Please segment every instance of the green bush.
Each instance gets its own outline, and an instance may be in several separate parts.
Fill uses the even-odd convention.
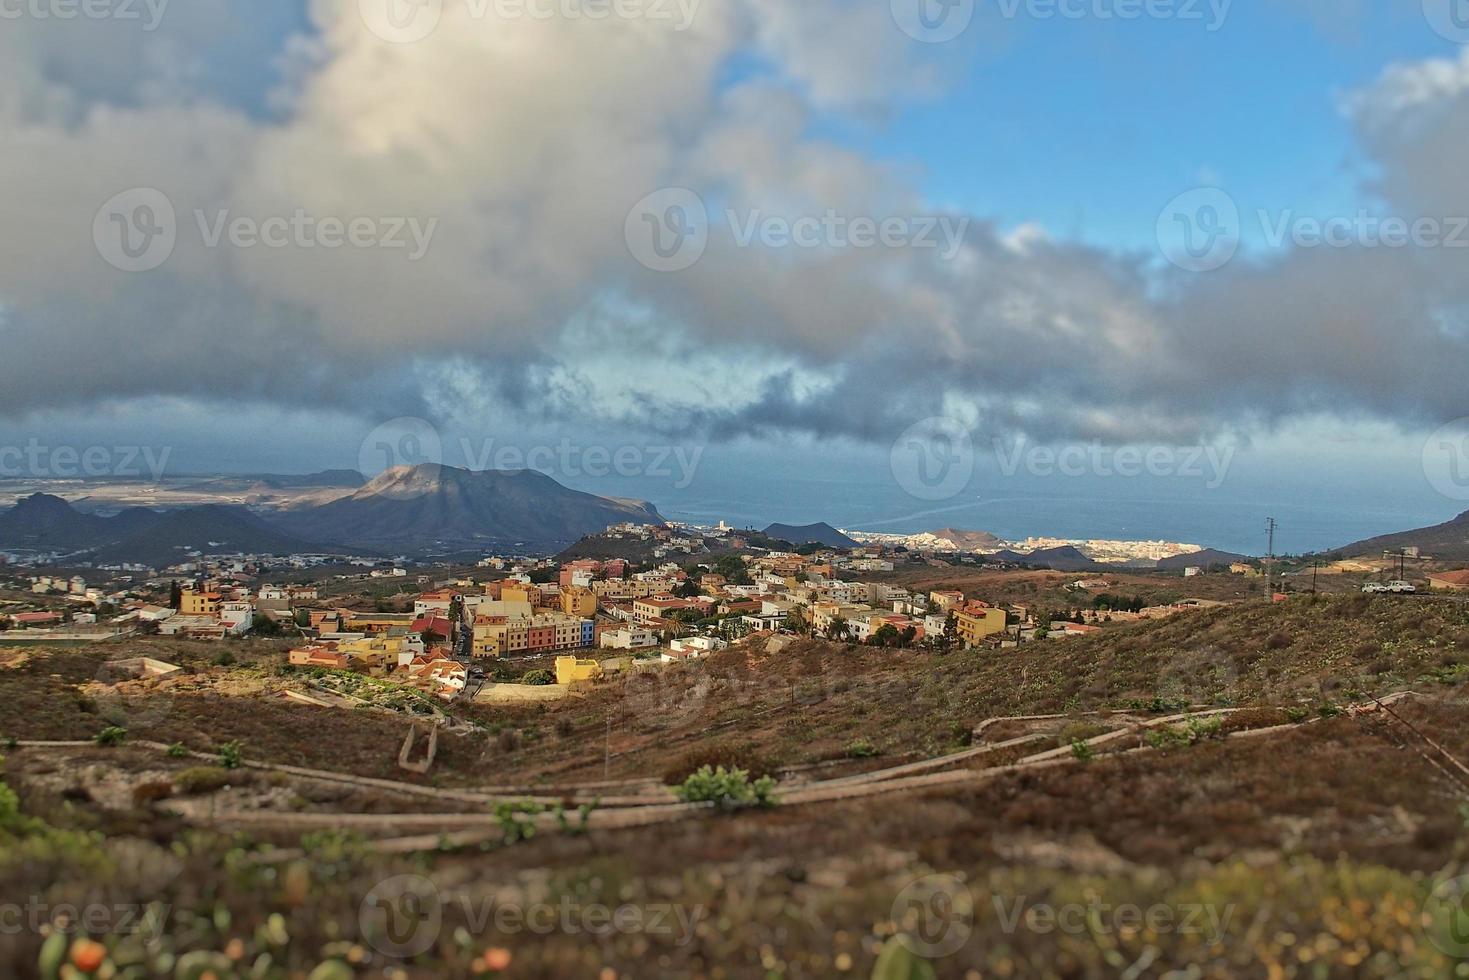
[[[184,744],[178,742],[170,744],[166,751],[167,756],[171,758],[184,758],[189,755],[189,751]]]
[[[238,742],[230,741],[219,746],[218,751],[220,765],[225,769],[231,770],[240,768],[243,763],[242,751]]]
[[[856,759],[864,759],[877,756],[880,752],[871,742],[864,738],[855,740],[847,746],[846,753],[849,758]]]
[[[545,669],[539,669],[527,672],[522,678],[522,684],[533,686],[548,686],[556,683],[555,676],[552,671]]]
[[[114,746],[123,742],[127,735],[127,729],[117,726],[109,726],[94,736],[95,743],[100,746]]]
[[[182,794],[198,794],[212,792],[229,785],[234,777],[224,768],[212,766],[200,766],[182,770],[174,776],[173,781]]]
[[[1084,763],[1092,760],[1095,755],[1094,749],[1085,740],[1077,739],[1071,743],[1071,751],[1074,758]]]
[[[753,806],[766,807],[774,806],[777,802],[774,796],[775,780],[767,775],[752,782],[745,770],[705,766],[689,776],[674,792],[681,801],[694,803],[705,802],[713,803],[723,809],[734,809]]]

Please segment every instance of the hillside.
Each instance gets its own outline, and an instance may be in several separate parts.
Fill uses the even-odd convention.
[[[69,551],[94,547],[101,541],[111,540],[119,535],[107,519],[78,512],[63,499],[49,494],[38,493],[21,499],[12,507],[0,514],[0,548]]]
[[[778,523],[774,523],[765,528],[763,532],[766,536],[800,546],[813,543],[836,549],[848,550],[861,546],[856,542],[825,522],[807,525],[795,526]]]
[[[9,736],[2,776],[17,802],[0,831],[0,871],[17,891],[50,905],[101,892],[112,902],[193,910],[143,948],[100,931],[108,955],[144,966],[137,975],[175,975],[174,962],[231,977],[233,962],[257,963],[253,976],[286,978],[334,961],[329,977],[713,977],[868,977],[905,942],[907,977],[1070,977],[1137,976],[1438,978],[1455,975],[1457,906],[1436,889],[1469,869],[1469,829],[1448,755],[1469,759],[1469,625],[1457,603],[1358,596],[1241,605],[1011,650],[940,654],[759,638],[692,665],[660,669],[597,686],[584,698],[524,709],[453,706],[451,713],[482,731],[442,733],[435,770],[419,777],[394,765],[407,720],[381,710],[310,707],[281,700],[279,691],[310,676],[280,668],[281,645],[238,642],[226,666],[211,643],[135,639],[105,650],[0,651],[0,735]],[[776,807],[728,811],[677,802],[664,783],[706,760],[777,772]],[[104,696],[97,688],[101,659],[145,653],[184,665],[182,675]],[[0,975],[33,976],[43,937],[31,930],[0,931]],[[120,707],[130,730],[118,746],[38,744],[95,736]],[[404,900],[387,885],[409,888],[419,920],[386,927],[372,909]],[[562,915],[545,931],[485,919],[487,909]],[[1169,927],[1140,928],[1117,917],[1128,906]],[[245,767],[221,769],[225,743],[235,743]],[[1418,691],[1379,709],[1368,695]],[[590,911],[604,924],[615,910],[626,928],[597,931]]]
[[[458,554],[499,546],[514,546],[555,551],[619,522],[663,523],[651,504],[631,503],[572,490],[535,471],[475,471],[433,464],[387,470],[354,493],[321,506],[304,508],[276,515],[283,528],[303,538],[353,547],[414,554]]]
[[[1332,553],[1350,557],[1380,557],[1385,552],[1399,552],[1406,548],[1418,548],[1424,556],[1454,562],[1469,561],[1469,511],[1441,524],[1377,537],[1356,542],[1337,549]]]
[[[158,568],[185,561],[189,552],[204,554],[268,554],[283,555],[307,553],[322,550],[319,546],[284,532],[242,507],[204,505],[164,513],[131,535],[97,549],[89,558],[99,564],[136,563]]]

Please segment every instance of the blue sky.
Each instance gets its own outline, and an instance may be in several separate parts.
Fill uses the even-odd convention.
[[[393,418],[420,418],[455,440],[704,446],[711,457],[696,488],[603,479],[582,489],[646,493],[673,512],[737,500],[750,518],[811,519],[831,504],[835,522],[926,521],[882,461],[933,420],[962,426],[977,449],[975,482],[952,500],[1049,499],[1049,510],[972,511],[966,521],[1029,530],[1146,524],[1115,511],[1130,495],[1165,535],[1188,525],[1189,483],[985,482],[993,440],[1064,446],[1240,446],[1230,482],[1196,503],[1198,512],[1294,505],[1319,484],[1349,485],[1309,544],[1398,522],[1451,517],[1469,498],[1434,485],[1430,432],[1469,416],[1466,252],[1447,247],[1267,246],[1255,213],[1469,220],[1469,54],[1434,30],[1425,14],[1461,0],[1232,2],[1216,31],[1207,1],[1196,19],[1103,20],[1093,13],[1131,0],[1060,0],[1084,16],[1037,19],[1023,0],[981,0],[970,28],[946,44],[921,44],[891,11],[921,0],[704,0],[684,26],[649,17],[525,19],[470,0],[432,0],[426,30],[409,38],[384,29],[380,0],[265,0],[248,8],[206,0],[169,6],[156,32],[116,21],[19,18],[0,37],[0,139],[11,175],[0,196],[0,270],[0,449],[31,443],[172,445],[178,470],[297,471],[352,464],[370,435]],[[1219,187],[1241,215],[1239,251],[1189,258],[1157,230],[1180,193]],[[724,211],[791,222],[826,213],[897,221],[910,237],[872,249],[824,238],[807,248],[770,235],[741,240]],[[211,238],[203,229],[286,221],[295,214],[312,230],[365,219],[372,233],[350,247],[321,247],[308,230],[274,248],[254,234]],[[952,249],[928,250],[918,229],[939,216],[962,229]],[[855,491],[837,496],[789,473],[813,462]],[[390,245],[405,221],[432,232],[413,256]],[[1202,533],[1236,536],[1235,518],[1199,519]],[[1192,199],[1178,219],[1205,218]]]

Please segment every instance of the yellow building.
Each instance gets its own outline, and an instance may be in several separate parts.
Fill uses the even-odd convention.
[[[568,686],[574,683],[593,681],[601,678],[602,670],[597,660],[584,660],[571,656],[557,658],[555,662],[557,685]]]
[[[990,607],[986,608],[972,607],[954,611],[958,634],[964,646],[978,646],[984,638],[1004,632],[1006,624],[1006,612],[1002,609]]]
[[[203,592],[192,590],[183,590],[181,594],[179,614],[186,616],[213,616],[218,614],[221,596],[218,592]]]
[[[597,611],[598,602],[596,594],[587,588],[572,586],[562,590],[560,594],[562,613],[567,616],[583,618],[594,618]]]

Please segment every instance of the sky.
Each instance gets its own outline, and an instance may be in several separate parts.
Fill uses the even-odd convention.
[[[802,0],[92,0],[0,0],[0,476],[56,476],[77,449],[167,448],[170,472],[294,472],[424,461],[535,466],[580,489],[651,497],[668,513],[922,529],[935,518],[1011,534],[1116,532],[1244,543],[1289,506],[1302,550],[1469,510],[1469,392],[1465,302],[1469,292],[1469,6],[1462,0]],[[625,466],[596,465],[620,449]]]

